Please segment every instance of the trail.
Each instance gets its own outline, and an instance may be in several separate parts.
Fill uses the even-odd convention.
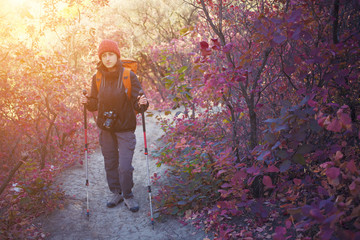
[[[99,149],[89,157],[89,194],[90,216],[86,217],[86,198],[85,175],[85,166],[80,166],[74,167],[63,172],[57,179],[57,183],[62,183],[62,187],[66,194],[67,202],[64,209],[58,210],[48,216],[44,216],[40,219],[39,223],[45,232],[50,233],[46,239],[58,240],[62,239],[70,240],[74,239],[99,240],[112,239],[120,240],[124,239],[129,240],[150,240],[154,239],[159,240],[201,240],[207,237],[205,233],[196,229],[190,225],[185,226],[175,219],[167,217],[161,222],[155,221],[155,226],[153,230],[149,216],[150,211],[147,188],[147,170],[146,159],[144,153],[144,142],[142,125],[136,128],[137,143],[134,156],[133,165],[135,169],[134,174],[134,181],[135,185],[133,189],[134,195],[140,206],[140,210],[135,213],[130,212],[123,203],[120,204],[114,208],[107,208],[106,203],[111,194],[107,186],[102,155]],[[154,117],[146,119],[146,132],[149,151],[150,171],[150,175],[155,172],[159,172],[162,170],[155,166],[155,161],[151,157],[151,150],[154,148],[162,134],[162,130],[158,126]],[[156,193],[156,189],[152,185],[153,195]]]

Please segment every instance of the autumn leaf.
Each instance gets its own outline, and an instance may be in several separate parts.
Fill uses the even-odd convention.
[[[338,177],[340,174],[340,169],[335,167],[330,167],[332,168],[328,168],[326,171],[327,178],[328,176],[330,179],[334,179]]]
[[[273,237],[274,240],[284,240],[286,239],[285,235],[287,231],[285,227],[277,226],[275,229],[275,233]]]
[[[325,122],[327,118],[328,117],[323,116],[321,118],[320,116],[317,120],[317,121],[319,125],[319,126],[324,127]]]
[[[309,99],[307,103],[308,105],[312,107],[316,107],[318,103],[311,99]]]
[[[210,49],[201,49],[201,55],[205,57],[206,56],[212,55],[210,54],[212,53]]]
[[[315,219],[320,222],[324,220],[324,217],[320,210],[316,208],[312,208],[314,209],[311,209],[309,213],[310,213],[310,217],[311,216]]]
[[[337,151],[335,156],[335,160],[337,161],[343,158],[344,155],[339,151]]]
[[[356,166],[355,163],[354,159],[353,159],[347,163],[346,168],[353,174],[357,173],[358,171]]]
[[[268,176],[263,176],[263,183],[266,187],[270,188],[274,188],[275,187],[272,183],[272,181],[270,177]]]
[[[346,113],[343,111],[349,108],[346,106],[344,106],[337,111],[337,116],[342,126],[343,127],[348,130],[351,129],[352,123],[352,121],[349,113]]]
[[[297,178],[293,179],[293,180],[296,186],[297,184],[298,186],[302,183],[301,179],[298,179]]]
[[[285,172],[290,169],[291,165],[291,161],[287,160],[285,160],[280,166],[280,172]]]
[[[342,128],[342,125],[339,119],[336,118],[332,120],[326,127],[327,130],[335,132],[340,132]]]
[[[277,36],[273,38],[273,41],[278,44],[280,44],[284,42],[287,38],[284,36],[279,34],[278,36],[277,34]]]
[[[238,76],[234,79],[238,82],[242,82],[246,81],[246,77],[244,76]]]
[[[233,46],[231,43],[226,44],[223,48],[223,52],[225,53],[229,53]]]
[[[271,154],[271,152],[269,151],[265,151],[261,153],[257,158],[257,160],[262,161],[266,160]]]
[[[340,182],[339,181],[340,169],[335,167],[331,167],[326,170],[326,173],[329,183],[334,186],[338,186]]]
[[[203,49],[208,49],[209,48],[209,44],[207,42],[203,41],[201,41],[200,44],[200,48]]]
[[[270,165],[266,171],[266,172],[270,173],[271,172],[275,172],[276,173],[280,171],[276,166],[272,165],[271,166]]]
[[[360,192],[360,178],[355,179],[349,186],[349,189],[352,195],[355,196],[359,196]]]

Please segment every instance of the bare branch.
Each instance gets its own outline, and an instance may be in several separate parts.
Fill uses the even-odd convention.
[[[10,182],[17,171],[22,165],[26,160],[28,157],[28,155],[27,155],[23,157],[22,158],[15,166],[10,172],[7,178],[2,184],[0,188],[0,196],[6,188],[9,183]]]

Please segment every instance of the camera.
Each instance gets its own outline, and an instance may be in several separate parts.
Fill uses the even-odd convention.
[[[103,127],[105,127],[107,129],[111,129],[115,122],[117,117],[117,114],[116,113],[112,111],[107,111],[109,112],[104,112],[103,116],[105,117],[105,122],[103,123]]]

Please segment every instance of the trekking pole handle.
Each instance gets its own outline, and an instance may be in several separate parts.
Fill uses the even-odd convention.
[[[87,115],[86,110],[86,106],[84,103],[84,121],[85,127],[84,125],[85,129],[87,129]],[[85,89],[83,89],[83,95],[86,96],[87,94],[87,90]]]

